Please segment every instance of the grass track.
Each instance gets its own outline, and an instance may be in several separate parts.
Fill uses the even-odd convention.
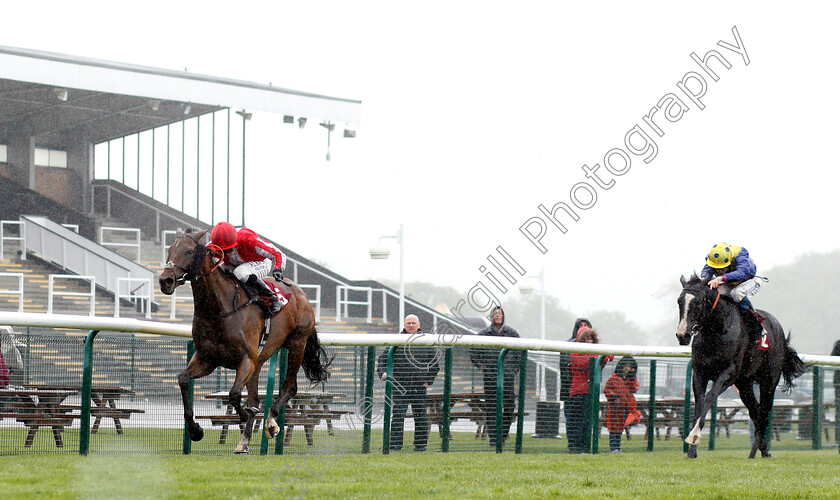
[[[464,453],[402,453],[389,456],[378,455],[304,456],[256,456],[103,455],[84,457],[67,453],[0,457],[0,490],[4,499],[37,498],[290,498],[301,493],[300,498],[485,498],[496,497],[527,498],[823,498],[840,499],[840,457],[835,450],[811,451],[777,451],[772,459],[747,461],[745,450],[702,452],[699,458],[689,462],[682,453],[672,452],[583,455]]]

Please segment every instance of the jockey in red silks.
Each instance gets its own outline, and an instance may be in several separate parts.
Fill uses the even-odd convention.
[[[215,245],[223,251],[223,264],[229,268],[233,268],[232,272],[251,292],[264,300],[271,316],[275,315],[288,303],[287,299],[280,294],[275,294],[265,283],[262,278],[272,274],[277,281],[281,280],[283,271],[286,265],[286,256],[272,244],[266,241],[253,231],[244,227],[238,228],[227,222],[220,222],[211,231],[211,244]]]

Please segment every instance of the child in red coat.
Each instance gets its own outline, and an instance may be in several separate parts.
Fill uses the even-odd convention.
[[[607,425],[610,435],[609,441],[611,453],[621,453],[621,436],[625,428],[635,421],[640,421],[641,414],[637,409],[637,405],[634,393],[638,391],[639,385],[636,375],[638,366],[634,358],[628,356],[620,359],[614,372],[608,380],[604,388],[604,393],[608,400],[607,417]]]

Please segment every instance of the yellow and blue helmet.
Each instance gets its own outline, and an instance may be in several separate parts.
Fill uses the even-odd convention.
[[[722,242],[714,245],[707,256],[706,264],[716,269],[722,269],[731,265],[735,254],[732,246]]]

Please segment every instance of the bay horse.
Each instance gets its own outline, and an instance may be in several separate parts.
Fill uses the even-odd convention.
[[[194,312],[192,331],[195,353],[178,379],[183,401],[185,419],[191,440],[200,441],[205,433],[195,420],[188,390],[190,380],[207,376],[220,366],[236,371],[228,402],[245,425],[234,453],[248,453],[252,433],[252,428],[259,405],[258,386],[261,366],[282,346],[289,350],[287,374],[279,397],[270,408],[265,427],[266,438],[274,438],[281,430],[275,420],[280,410],[297,392],[297,374],[302,364],[306,375],[313,385],[327,380],[330,361],[317,336],[314,312],[305,293],[294,282],[277,282],[284,293],[289,295],[288,304],[271,321],[264,347],[260,350],[260,341],[266,322],[262,308],[244,292],[238,279],[220,268],[221,249],[201,243],[207,231],[183,232],[179,229],[168,253],[167,263],[159,278],[161,292],[170,296],[180,284],[190,280],[194,299]],[[240,405],[243,385],[248,391],[246,407]]]
[[[755,426],[755,436],[749,458],[754,458],[758,449],[763,457],[770,457],[766,436],[776,388],[782,375],[784,380],[783,390],[789,391],[793,384],[793,380],[805,371],[806,366],[789,344],[790,334],[786,339],[782,326],[775,317],[764,311],[757,311],[767,319],[763,322],[769,345],[768,350],[760,350],[751,340],[739,305],[728,297],[721,297],[719,290],[710,289],[708,285],[709,278],[700,278],[694,275],[687,281],[681,276],[682,291],[678,299],[680,319],[676,335],[680,345],[692,344],[692,386],[695,403],[694,426],[685,440],[689,445],[688,458],[695,458],[706,414],[723,391],[734,384]],[[759,400],[754,396],[753,383],[759,384]],[[713,385],[707,392],[709,381]]]

